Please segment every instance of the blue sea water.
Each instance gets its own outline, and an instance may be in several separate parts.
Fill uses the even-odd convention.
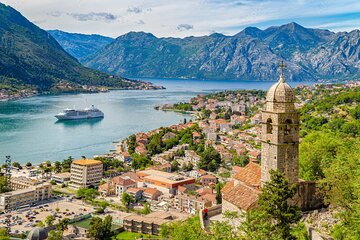
[[[125,138],[129,135],[141,131],[146,131],[160,127],[178,123],[185,118],[190,118],[190,116],[177,113],[158,111],[153,107],[165,103],[173,103],[181,101],[186,101],[200,93],[206,93],[224,90],[247,89],[268,89],[274,82],[235,81],[197,80],[167,79],[143,79],[166,87],[166,90],[143,91],[113,91],[105,93],[46,96],[40,96],[8,102],[0,102],[0,163],[4,163],[6,155],[11,155],[13,161],[24,163],[29,161],[35,164],[48,160],[52,161],[61,160],[69,156],[76,158],[83,156],[92,157],[99,154],[103,154],[114,148],[114,142]],[[85,108],[93,104],[105,113],[105,119],[59,122],[53,116],[67,107]]]

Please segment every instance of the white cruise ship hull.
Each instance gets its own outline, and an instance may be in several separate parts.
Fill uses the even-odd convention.
[[[79,120],[84,119],[103,118],[104,116],[104,114],[100,110],[93,108],[89,109],[79,110],[69,109],[68,109],[54,116],[59,120]]]

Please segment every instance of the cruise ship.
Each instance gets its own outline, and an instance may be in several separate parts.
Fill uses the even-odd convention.
[[[62,112],[54,116],[59,120],[72,120],[87,119],[98,118],[102,118],[104,117],[104,113],[98,109],[93,106],[95,105],[92,105],[91,108],[79,109],[66,109]]]

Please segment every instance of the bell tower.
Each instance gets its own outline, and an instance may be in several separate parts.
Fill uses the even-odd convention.
[[[281,74],[278,82],[273,85],[268,91],[266,98],[266,106],[262,112],[261,121],[262,127],[261,140],[262,144],[261,157],[261,184],[270,180],[270,169],[277,170],[284,173],[290,183],[298,183],[299,159],[299,115],[294,106],[295,100],[295,96],[293,90],[285,81],[283,72],[286,65],[282,62],[279,66],[281,69]]]

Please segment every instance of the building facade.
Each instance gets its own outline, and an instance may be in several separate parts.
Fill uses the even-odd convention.
[[[103,165],[101,161],[89,159],[83,159],[79,160],[76,160],[72,162],[71,167],[71,172],[70,170],[71,175],[70,182],[69,186],[76,189],[85,188],[87,188],[91,186],[96,187],[98,186],[102,178],[103,174]]]
[[[51,184],[47,183],[42,183],[44,184],[39,184],[31,187],[5,193],[1,194],[0,195],[0,209],[3,210],[9,210],[9,209],[13,210],[28,206],[31,206],[37,203],[37,202],[49,199],[51,196],[51,191],[52,187]]]
[[[295,96],[291,87],[286,83],[283,75],[281,75],[279,81],[269,89],[266,98],[266,106],[262,113],[262,130],[261,139],[262,143],[261,162],[262,169],[261,180],[262,183],[266,182],[270,180],[270,170],[278,170],[284,173],[290,183],[298,183],[299,161],[299,114],[295,108]]]

